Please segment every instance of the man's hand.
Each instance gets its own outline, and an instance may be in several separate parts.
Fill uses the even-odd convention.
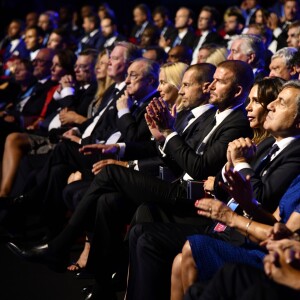
[[[98,154],[118,154],[119,152],[120,146],[117,144],[104,145],[102,144],[93,144],[89,145],[86,145],[79,149],[80,152],[85,155]]]
[[[73,128],[67,131],[63,134],[63,138],[68,139],[79,144],[81,139],[79,135],[79,134],[78,130],[77,130]]]
[[[204,181],[203,187],[206,193],[210,194],[213,193],[214,189],[214,187],[215,177],[211,176],[210,175],[207,179],[207,180]]]
[[[170,46],[171,40],[172,39],[165,39],[165,37],[161,35],[159,41],[159,45],[161,48],[165,48]]]
[[[154,121],[156,126],[159,130],[164,136],[165,137],[167,136],[174,131],[175,117],[173,117],[169,110],[167,105],[163,99],[161,98],[154,98],[149,104],[146,109],[147,113],[152,120]]]
[[[149,129],[152,135],[157,141],[161,143],[164,142],[165,138],[163,134],[161,133],[156,125],[154,120],[146,113],[145,114],[145,119]]]
[[[128,167],[128,162],[124,161],[120,161],[112,159],[104,159],[106,160],[102,160],[94,164],[93,165],[92,171],[95,175],[99,173],[102,169],[104,167],[108,165],[114,164],[115,165],[119,165],[124,167]]]
[[[69,87],[73,87],[75,86],[75,82],[72,76],[70,75],[66,75],[64,76],[63,76],[59,82],[61,88],[60,88],[59,92],[64,88]]]
[[[234,166],[235,166],[239,163],[245,162],[249,162],[251,158],[255,155],[256,151],[256,145],[248,138],[240,138],[233,141],[228,144],[227,155],[227,160],[230,153],[230,159],[233,165]]]
[[[125,89],[125,93],[122,95],[121,96],[116,102],[116,106],[118,111],[120,111],[122,109],[130,109],[132,105],[133,102],[132,101],[129,95],[128,94],[128,93]]]
[[[250,182],[250,178],[248,175],[245,180],[242,175],[238,172],[230,169],[224,173],[227,183],[228,184],[220,183],[221,188],[225,190],[236,202],[240,204],[240,205],[247,213],[252,214],[257,208],[257,201],[253,198],[253,194],[252,187]]]

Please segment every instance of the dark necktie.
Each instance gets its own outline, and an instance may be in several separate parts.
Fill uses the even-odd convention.
[[[135,117],[137,114],[139,110],[138,111],[139,106],[139,102],[136,100],[135,100],[132,105],[130,109],[131,113],[131,115]]]
[[[182,125],[176,130],[180,133],[183,133],[185,130],[191,119],[195,118],[195,117],[192,111],[190,111],[186,116],[186,117],[182,123]]]
[[[268,164],[270,162],[272,155],[276,153],[279,149],[278,145],[276,144],[274,144],[271,148],[267,155],[261,160],[255,171],[257,175],[258,174],[262,175],[261,174]]]

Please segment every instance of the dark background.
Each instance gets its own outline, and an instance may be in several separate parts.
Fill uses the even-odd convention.
[[[164,5],[168,7],[173,17],[179,6],[186,6],[194,10],[196,18],[202,5],[215,5],[222,14],[226,7],[233,5],[239,4],[241,0],[159,0],[144,1],[142,0],[138,1],[132,0],[108,0],[107,2],[115,12],[118,18],[119,30],[123,32],[131,28],[132,22],[132,10],[135,5],[143,2],[149,5],[150,9],[152,9],[158,5]],[[96,0],[92,1],[76,0],[0,0],[0,38],[2,38],[6,31],[6,28],[12,18],[17,18],[24,19],[26,13],[33,11],[42,12],[49,9],[58,11],[59,7],[65,4],[71,4],[75,7],[79,8],[85,4],[91,4],[97,7],[101,3],[106,1]]]

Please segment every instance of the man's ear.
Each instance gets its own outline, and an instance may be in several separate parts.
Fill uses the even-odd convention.
[[[255,53],[251,53],[249,56],[248,63],[250,66],[252,62],[253,64],[253,60],[254,61],[256,57]]]
[[[293,66],[289,69],[291,69],[290,74],[291,76],[295,76],[293,75],[297,74],[296,66]]]
[[[203,82],[202,89],[203,93],[208,93],[209,92],[208,88],[210,84],[210,82],[205,82],[204,84]]]
[[[39,36],[38,38],[38,42],[41,46],[43,42],[43,37],[41,36]]]
[[[243,90],[242,86],[238,85],[236,88],[236,91],[234,95],[236,97],[240,97],[243,91]]]

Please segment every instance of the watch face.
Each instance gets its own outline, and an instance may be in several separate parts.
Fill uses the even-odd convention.
[[[134,168],[136,165],[135,161],[128,161],[128,166],[130,169],[134,169]]]

